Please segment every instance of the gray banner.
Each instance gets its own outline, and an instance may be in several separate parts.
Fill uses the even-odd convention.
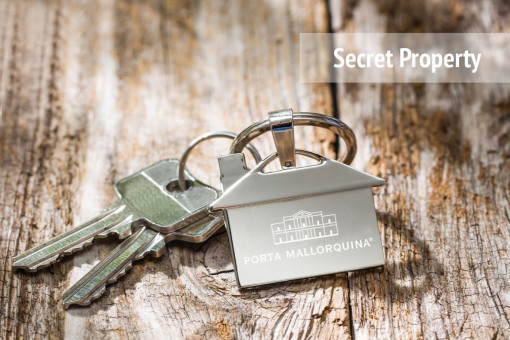
[[[300,50],[299,61],[300,81],[306,83],[325,83],[329,82],[352,83],[406,83],[413,82],[436,83],[456,82],[461,83],[510,83],[510,34],[504,33],[425,33],[413,34],[397,33],[393,34],[375,33],[323,34],[305,33],[300,35]]]

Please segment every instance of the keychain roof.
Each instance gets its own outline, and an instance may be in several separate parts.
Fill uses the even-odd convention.
[[[238,180],[230,187],[216,200],[211,205],[211,209],[223,209],[231,207],[249,205],[300,197],[317,195],[348,190],[383,185],[385,180],[365,173],[342,163],[324,157],[318,154],[309,151],[297,149],[296,153],[308,155],[319,160],[319,164],[270,173],[261,172],[266,165],[277,157],[276,153],[261,163],[255,168]],[[302,169],[314,170],[314,177],[328,179],[323,181],[315,181],[310,179],[310,173]]]

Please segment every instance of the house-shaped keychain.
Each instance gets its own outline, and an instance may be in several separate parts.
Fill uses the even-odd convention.
[[[224,192],[211,206],[212,210],[223,210],[229,236],[238,285],[245,287],[354,270],[383,265],[384,257],[375,212],[371,187],[382,185],[385,181],[313,152],[293,149],[293,135],[288,131],[276,130],[277,125],[273,123],[272,128],[278,152],[284,170],[267,173],[262,172],[267,164],[276,158],[278,154],[273,154],[248,172],[242,152],[219,157],[221,176]],[[318,164],[302,167],[294,167],[294,153],[302,154],[317,159]],[[292,129],[292,116],[286,115]]]

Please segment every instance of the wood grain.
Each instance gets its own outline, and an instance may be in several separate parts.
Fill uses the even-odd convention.
[[[0,138],[2,157],[0,201],[2,205],[0,254],[2,263],[0,338],[156,338],[308,338],[347,338],[350,332],[346,274],[277,285],[241,294],[235,285],[227,237],[223,233],[198,248],[181,244],[169,247],[169,253],[158,260],[147,260],[134,267],[124,279],[109,288],[107,294],[88,308],[73,308],[65,312],[61,305],[61,293],[113,248],[113,242],[104,241],[40,273],[28,274],[11,271],[12,256],[71,227],[76,222],[92,217],[115,200],[112,182],[159,159],[179,156],[191,139],[206,131],[226,129],[236,131],[265,116],[268,110],[285,107],[332,113],[332,93],[329,85],[300,85],[292,64],[297,62],[298,32],[327,32],[327,7],[325,3],[280,1],[273,3],[225,1],[192,2],[152,1],[100,1],[95,2],[9,1],[1,3],[2,119]],[[227,151],[228,142],[203,145],[191,156],[190,167],[199,178],[218,183],[215,156]],[[334,137],[320,132],[302,129],[297,136],[303,146],[334,156]],[[270,138],[264,138],[257,144],[265,155],[272,151]]]
[[[361,150],[354,165],[387,179],[387,184],[376,191],[376,204],[385,246],[387,263],[384,270],[349,273],[349,296],[353,335],[360,338],[491,339],[506,339],[510,337],[509,239],[510,131],[510,86],[494,84],[431,84],[363,85],[338,85],[339,110],[341,117],[356,131]],[[507,4],[458,1],[404,4],[397,1],[376,1],[362,0],[336,11],[332,10],[336,32],[508,32]]]
[[[503,32],[508,30],[509,5],[502,1],[484,2],[462,1],[433,2],[361,0],[241,2],[232,0],[210,1],[3,1],[0,7],[0,339],[36,338],[111,339],[294,338],[298,339],[379,338],[455,338],[504,339],[510,337],[509,251],[510,117],[510,87],[501,85],[421,84],[389,85],[299,84],[297,69],[299,32]],[[94,215],[116,200],[112,184],[130,173],[163,158],[178,157],[190,140],[207,131],[224,129],[238,132],[273,109],[286,108],[340,115],[358,135],[359,151],[354,166],[387,179],[388,184],[374,192],[388,265],[382,268],[276,285],[242,293],[236,288],[227,237],[222,233],[200,246],[173,244],[162,258],[143,260],[90,307],[62,309],[61,293],[116,246],[112,239],[95,243],[93,247],[36,274],[11,271],[12,257]],[[215,155],[226,152],[229,141],[214,141],[200,146],[192,155],[189,166],[197,178],[218,185]],[[297,130],[299,145],[334,157],[336,140],[328,133],[304,128]],[[266,155],[274,150],[270,137],[264,136],[255,144]]]

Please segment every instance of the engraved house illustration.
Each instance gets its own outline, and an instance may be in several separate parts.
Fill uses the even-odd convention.
[[[302,277],[307,277],[382,265],[385,261],[373,202],[372,186],[382,185],[384,180],[341,163],[316,154],[319,164],[271,172],[262,172],[265,164],[261,163],[251,171],[247,169],[242,153],[219,157],[221,177],[224,193],[210,205],[210,210],[222,210],[229,238],[239,286],[244,287]],[[370,245],[353,250],[355,242]]]
[[[275,223],[271,224],[274,242],[275,245],[285,243],[300,242],[298,241],[313,239],[328,237],[338,235],[338,228],[335,214],[323,215],[322,211],[314,212],[310,212],[302,210],[291,216],[287,216],[283,217],[283,222]]]

